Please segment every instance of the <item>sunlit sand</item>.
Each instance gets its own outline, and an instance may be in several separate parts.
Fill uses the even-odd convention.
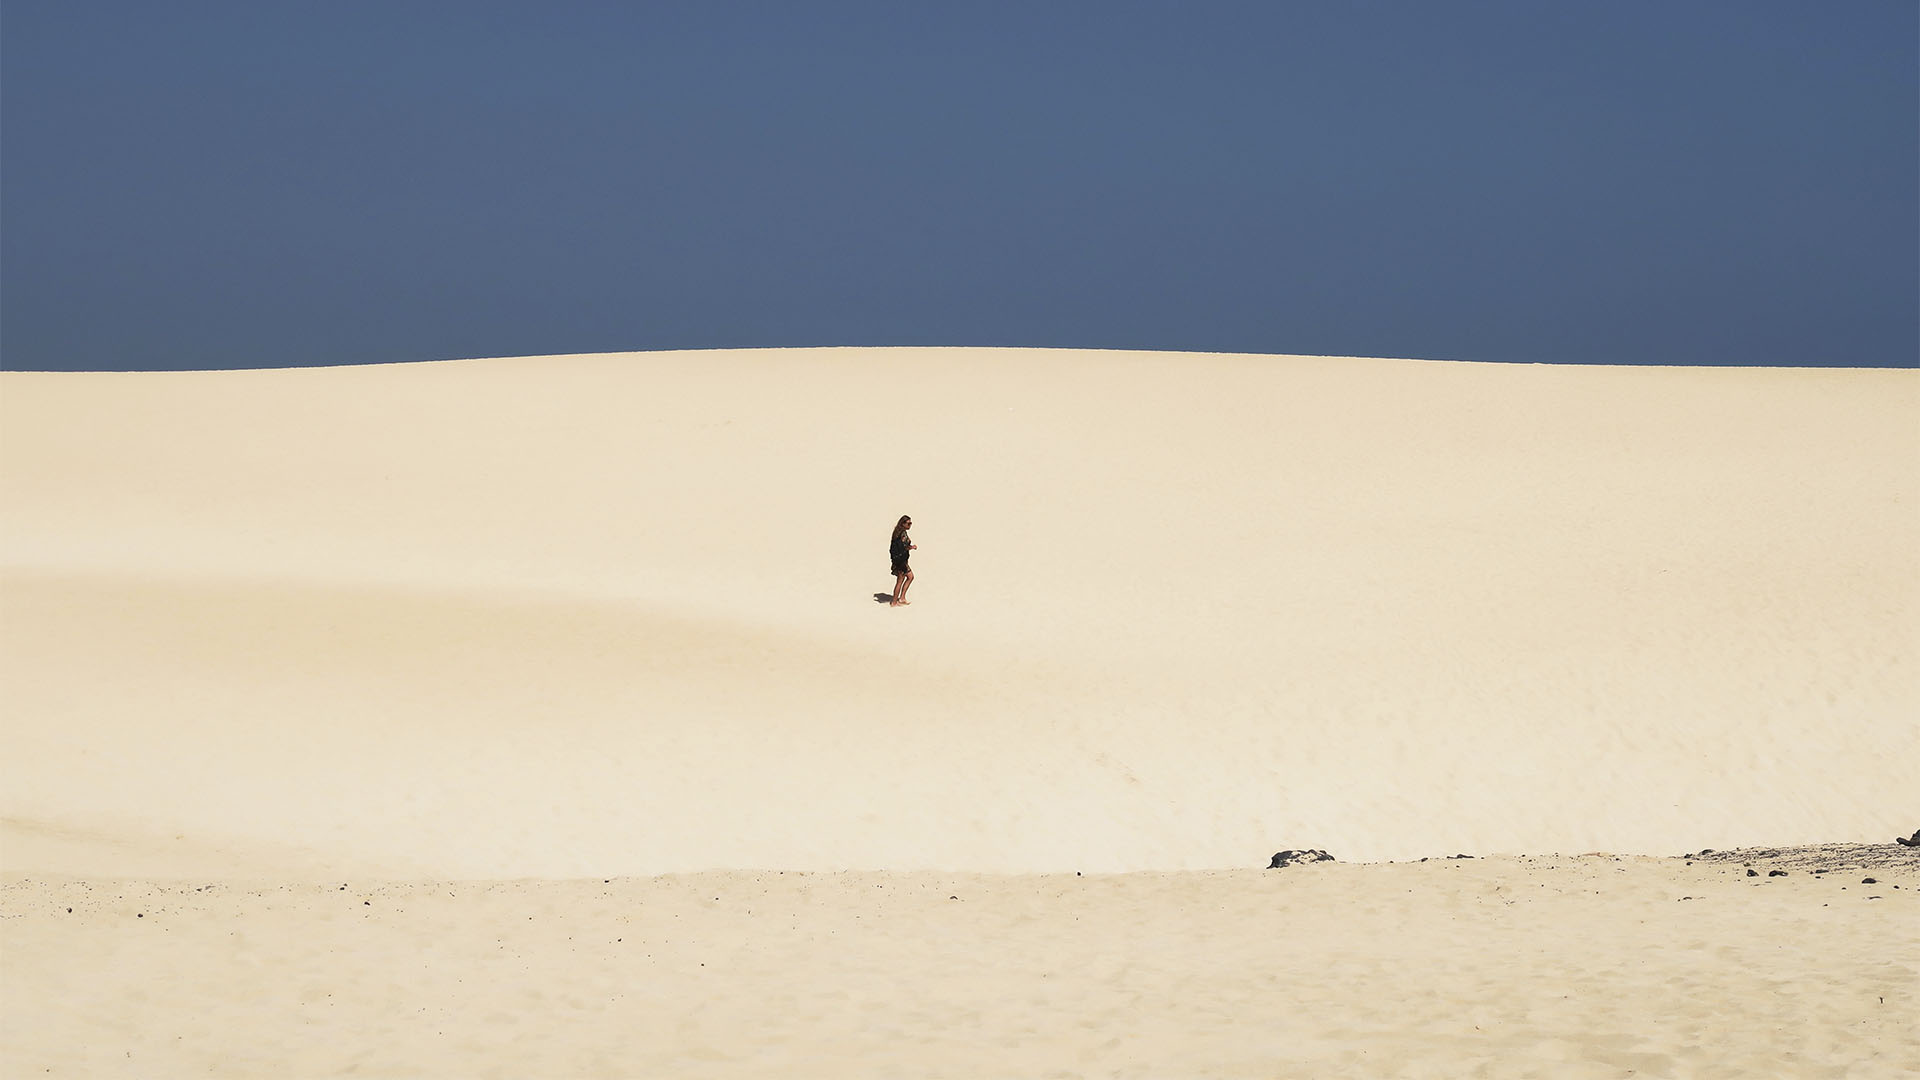
[[[999,349],[817,349],[545,357],[285,371],[0,376],[0,1059],[17,1075],[766,1075],[1815,1075],[1920,1070],[1920,871],[1893,839],[1920,827],[1920,384],[1911,371],[1595,368],[1342,358]],[[1877,870],[1833,852],[1777,876],[1686,851],[1834,843],[1885,844]],[[890,608],[886,536],[901,513],[914,518],[912,606]],[[1341,861],[1265,871],[1274,850],[1309,846]]]

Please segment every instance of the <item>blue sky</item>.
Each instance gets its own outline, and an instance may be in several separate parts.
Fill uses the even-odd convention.
[[[866,3],[113,2],[9,0],[0,12],[0,366],[18,370],[260,367],[614,350],[829,345],[999,345],[1409,356],[1527,362],[1913,366],[1920,351],[1920,6],[1910,1],[1772,2]]]

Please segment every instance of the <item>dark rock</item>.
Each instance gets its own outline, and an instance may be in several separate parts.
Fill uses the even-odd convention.
[[[1465,854],[1456,854],[1447,858],[1452,859],[1471,859],[1476,857]]]
[[[1878,883],[1876,878],[1870,877],[1862,878],[1862,884],[1874,884]]]
[[[1329,861],[1337,861],[1324,850],[1314,849],[1289,849],[1274,853],[1268,869],[1281,868],[1296,864]]]
[[[1751,877],[1755,877],[1759,876],[1757,871],[1751,869],[1747,869],[1746,876]]]
[[[1714,849],[1702,849],[1698,854],[1702,856],[1714,854]]]
[[[1788,876],[1788,872],[1783,870],[1771,870],[1767,873],[1769,877]]]

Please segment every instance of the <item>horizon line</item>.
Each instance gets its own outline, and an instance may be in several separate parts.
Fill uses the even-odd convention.
[[[909,344],[865,345],[830,344],[824,345],[747,346],[641,349],[615,349],[569,352],[455,356],[392,360],[345,360],[337,362],[294,364],[256,364],[210,367],[57,368],[13,367],[0,360],[0,374],[204,374],[208,373],[319,370],[510,360],[530,360],[599,356],[847,350],[934,350],[1023,352],[1086,352],[1354,360],[1389,360],[1428,363],[1590,368],[1642,368],[1675,369],[1722,368],[1823,371],[1866,370],[1911,370],[1920,368],[1920,357],[1909,363],[1789,364],[1712,360],[1682,363],[1593,362],[1589,361],[1492,359],[1445,356],[1376,356],[1340,353],[1261,352],[1241,350],[1137,348],[1057,345],[943,345]]]

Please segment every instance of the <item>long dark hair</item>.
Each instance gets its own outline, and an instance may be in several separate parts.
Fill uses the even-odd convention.
[[[902,536],[911,520],[911,515],[902,515],[894,527],[891,539],[893,541],[898,541]]]

